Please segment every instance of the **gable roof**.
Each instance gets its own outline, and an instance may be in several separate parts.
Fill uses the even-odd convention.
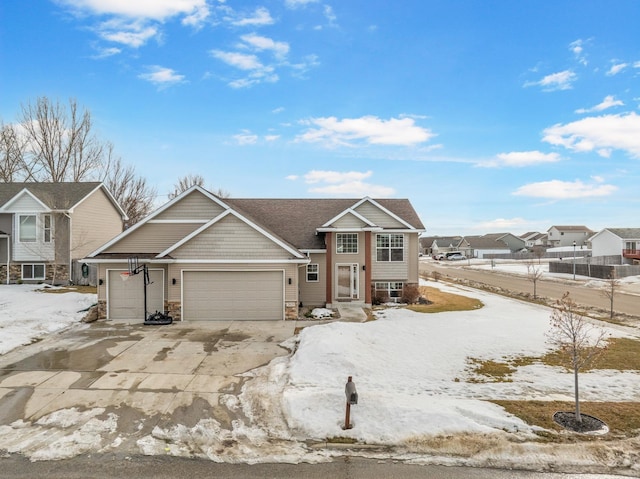
[[[587,227],[583,225],[553,225],[546,231],[548,231],[554,228],[559,231],[567,231],[588,232],[592,232],[592,230]]]
[[[106,188],[102,182],[13,182],[11,183],[0,183],[0,210],[9,205],[18,196],[25,191],[45,206],[51,210],[71,210],[79,204],[97,189],[102,188],[105,193],[123,218],[127,217],[121,207]]]
[[[306,250],[325,249],[324,239],[317,233],[317,229],[338,216],[345,211],[356,206],[363,199],[245,199],[227,198],[223,201],[271,231],[275,232],[285,240],[299,249]],[[408,199],[374,199],[373,201],[416,230],[424,230],[423,225]]]
[[[478,249],[501,249],[510,250],[509,246],[504,242],[499,239],[504,236],[505,236],[504,232],[499,234],[490,234],[478,236],[465,236],[464,239],[468,244],[471,248]]]
[[[614,234],[623,239],[640,239],[640,228],[606,228],[604,229]]]

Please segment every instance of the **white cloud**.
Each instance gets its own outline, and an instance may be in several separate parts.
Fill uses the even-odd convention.
[[[395,190],[390,187],[368,183],[363,181],[373,175],[372,171],[361,172],[355,171],[342,172],[334,171],[312,170],[303,176],[305,183],[310,184],[319,185],[309,188],[309,192],[333,196],[340,196],[361,197],[365,196],[376,197],[389,197],[395,195]],[[295,175],[290,175],[287,179],[295,180],[299,177]]]
[[[266,141],[270,142],[278,140],[280,137],[280,135],[265,135],[265,137],[264,137]]]
[[[268,50],[272,51],[277,58],[284,59],[287,55],[289,51],[289,44],[285,42],[274,41],[273,39],[255,34],[249,34],[241,36],[242,40],[251,47],[258,51]]]
[[[259,26],[270,25],[275,22],[267,8],[262,7],[258,7],[253,13],[252,15],[247,16],[236,19],[230,22],[236,26]]]
[[[606,115],[595,117],[589,117],[573,122],[565,124],[558,124],[543,130],[543,141],[555,145],[559,145],[571,150],[580,152],[601,151],[605,152],[610,149],[617,149],[625,151],[633,157],[640,158],[640,116],[633,112],[627,114],[617,115]]]
[[[294,181],[298,179],[300,177],[297,175],[293,175],[293,174],[285,177],[285,179],[292,181]]]
[[[594,183],[586,184],[579,180],[569,182],[558,180],[553,180],[542,182],[537,182],[522,186],[513,193],[514,195],[544,198],[553,200],[574,199],[608,196],[618,189],[613,185],[602,184],[601,179],[596,179]]]
[[[523,85],[526,87],[533,86],[538,86],[542,87],[543,91],[550,91],[567,90],[572,88],[572,83],[577,79],[577,75],[572,70],[567,70],[547,75],[538,81],[531,82],[527,82]]]
[[[607,76],[613,76],[621,72],[629,66],[629,64],[627,63],[616,63],[611,66],[611,68],[606,73]]]
[[[270,111],[274,114],[277,114],[282,112],[286,109],[283,107],[278,107]]]
[[[305,6],[312,3],[316,3],[320,0],[285,0],[285,5],[290,8],[296,8],[301,6]]]
[[[625,104],[620,100],[616,100],[613,95],[607,95],[601,103],[590,108],[586,109],[579,109],[574,112],[581,114],[584,113],[604,111],[605,110],[617,106],[622,106]]]
[[[323,143],[327,146],[341,145],[346,146],[355,146],[359,144],[396,145],[410,146],[425,142],[435,136],[429,129],[417,126],[413,118],[392,118],[388,120],[383,120],[373,116],[364,116],[359,118],[345,119],[340,120],[335,117],[313,118],[302,123],[313,126],[297,137],[297,141]]]
[[[536,150],[534,151],[529,151],[502,153],[498,154],[495,159],[488,161],[479,163],[478,166],[489,167],[509,166],[514,167],[521,167],[541,164],[546,163],[560,162],[561,158],[558,153],[543,153]]]
[[[155,66],[148,66],[148,73],[140,74],[139,78],[150,82],[156,85],[161,89],[165,88],[172,85],[185,82],[185,76],[178,74],[172,69],[155,65]]]
[[[98,48],[98,53],[92,56],[91,58],[96,59],[101,59],[110,57],[121,53],[123,51],[119,48],[115,47],[112,47],[108,48]]]
[[[312,170],[304,175],[305,182],[311,184],[322,182],[325,183],[333,183],[331,184],[357,181],[361,181],[373,175],[373,171],[360,172],[354,171],[346,172],[342,172],[322,170]]]
[[[248,145],[257,143],[258,136],[246,130],[241,133],[233,136],[233,137],[239,145]]]
[[[573,52],[576,59],[579,63],[586,66],[588,63],[586,59],[586,55],[584,53],[584,47],[585,41],[579,39],[569,44],[569,49]]]
[[[59,4],[70,9],[79,16],[95,16],[108,17],[105,21],[98,24],[95,28],[99,36],[105,40],[126,45],[135,48],[142,46],[151,38],[161,35],[160,24],[165,22],[174,17],[182,17],[182,24],[197,28],[201,27],[208,17],[210,13],[206,0],[58,0]]]
[[[234,67],[244,70],[258,70],[263,68],[263,66],[256,55],[233,52],[226,52],[218,50],[213,50],[209,53],[214,57]]]

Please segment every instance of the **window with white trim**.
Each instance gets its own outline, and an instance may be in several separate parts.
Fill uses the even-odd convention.
[[[403,282],[375,282],[375,288],[376,292],[381,292],[386,293],[387,297],[392,298],[400,298],[402,294],[403,286],[404,286]]]
[[[319,280],[319,264],[315,263],[311,263],[307,265],[306,270],[306,281],[309,282],[318,282]]]
[[[404,261],[404,234],[376,234],[376,261],[381,262],[389,261],[396,262],[400,262]]]
[[[48,214],[44,214],[46,215],[43,215],[43,241],[46,243],[50,243],[52,240],[52,216]]]
[[[344,254],[348,253],[353,254],[358,254],[358,233],[337,233],[336,238],[336,252],[339,254]]]
[[[36,215],[19,215],[19,242],[36,242]]]
[[[22,264],[22,280],[45,280],[45,264]]]

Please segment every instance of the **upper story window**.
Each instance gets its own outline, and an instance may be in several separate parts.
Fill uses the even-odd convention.
[[[47,214],[43,216],[43,241],[46,243],[50,243],[52,240],[52,216],[48,214]]]
[[[336,253],[351,253],[353,254],[358,253],[358,237],[357,233],[337,233],[336,238]]]
[[[315,263],[311,263],[307,265],[306,270],[306,281],[309,282],[318,282],[319,280],[319,264]]]
[[[19,215],[19,242],[36,242],[36,215]]]
[[[376,234],[376,258],[378,262],[389,261],[404,261],[404,235],[400,234]]]

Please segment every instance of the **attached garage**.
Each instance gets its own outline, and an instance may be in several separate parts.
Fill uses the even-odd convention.
[[[284,274],[283,270],[269,271],[183,271],[182,280],[182,319],[187,320],[284,320]]]
[[[108,281],[107,285],[108,305],[107,317],[110,319],[137,319],[144,320],[144,286],[142,273],[136,275],[130,276],[128,280],[123,281],[120,274],[127,270],[108,270]],[[156,269],[149,269],[149,276],[151,284],[147,285],[147,310],[149,314],[158,311],[164,311],[164,271]]]

